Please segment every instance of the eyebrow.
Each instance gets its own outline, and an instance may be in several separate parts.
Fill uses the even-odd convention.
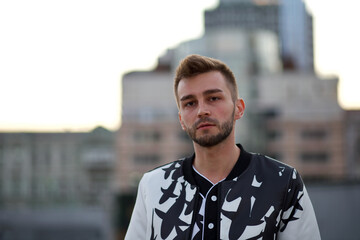
[[[208,95],[216,93],[223,92],[221,89],[210,89],[205,91],[204,90],[203,95]],[[185,101],[189,99],[195,98],[196,97],[192,94],[188,94],[190,95],[186,95],[181,98],[180,101]]]

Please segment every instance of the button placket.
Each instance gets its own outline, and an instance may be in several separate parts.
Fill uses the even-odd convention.
[[[204,239],[215,239],[216,237],[218,221],[217,217],[218,207],[218,199],[217,195],[218,191],[218,186],[216,183],[209,191],[206,198],[207,199],[205,208],[204,227]]]

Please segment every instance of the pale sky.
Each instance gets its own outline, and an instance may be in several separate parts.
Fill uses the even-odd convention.
[[[215,7],[218,0],[105,0],[101,1],[89,0],[5,0],[0,2],[0,131],[37,131],[90,130],[96,126],[101,125],[112,130],[118,129],[120,117],[120,79],[125,72],[133,70],[146,70],[154,67],[158,57],[181,42],[200,37],[203,33],[203,9]],[[308,0],[309,8],[314,14],[316,69],[323,74],[336,74],[340,75],[339,98],[341,106],[348,108],[360,108],[360,75],[357,68],[360,54],[360,37],[358,26],[360,18],[353,0]]]

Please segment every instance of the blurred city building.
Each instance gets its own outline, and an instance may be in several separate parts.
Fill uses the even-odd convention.
[[[303,0],[280,0],[280,10],[279,31],[281,38],[281,54],[284,69],[295,69],[299,71],[305,72],[314,71],[314,57],[313,34],[313,20],[312,15],[308,12]]]
[[[0,211],[0,240],[76,240],[82,239],[87,240],[109,240],[113,239],[113,234],[110,222],[107,214],[97,209],[76,209],[45,209],[29,211],[19,211],[15,212],[10,210]]]
[[[116,156],[115,145],[115,133],[101,127],[99,127],[90,132],[34,133],[0,133],[0,217],[9,216],[8,220],[15,219],[13,223],[17,224],[15,220],[20,212],[42,209],[84,209],[90,208],[102,210],[104,214],[109,215],[112,201],[112,193],[111,184],[113,180]],[[58,214],[48,215],[48,211],[43,211],[35,214],[28,213],[34,221],[28,221],[26,227],[30,231],[36,219],[43,219],[42,213],[48,217],[52,216],[60,221],[66,222],[67,217],[71,218],[71,215]],[[7,226],[7,234],[12,236],[10,232],[11,226]],[[0,237],[3,233],[0,228]],[[59,216],[65,217],[61,220]],[[106,239],[104,238],[92,238],[96,239]]]
[[[265,150],[266,154],[281,161],[285,162],[294,167],[301,173],[303,178],[308,179],[313,179],[334,180],[345,179],[348,175],[345,156],[345,147],[346,142],[345,135],[345,111],[338,105],[337,98],[337,78],[327,79],[321,79],[311,73],[287,72],[280,74],[259,76],[258,83],[258,97],[257,110],[261,118],[259,127],[263,129],[261,138],[264,142]]]
[[[205,28],[206,34],[221,29],[242,29],[247,31],[260,30],[273,32],[279,39],[278,49],[282,60],[283,68],[295,69],[299,71],[313,71],[314,67],[313,54],[313,24],[312,15],[308,12],[304,3],[302,0],[220,0],[219,5],[216,9],[205,11]]]
[[[346,168],[347,174],[350,179],[360,179],[360,110],[347,110],[346,113],[345,125],[346,133],[345,137],[346,139]]]

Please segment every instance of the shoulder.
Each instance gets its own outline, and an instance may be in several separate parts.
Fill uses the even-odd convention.
[[[153,206],[150,208],[154,208],[159,204],[160,204],[166,199],[175,196],[172,191],[178,191],[179,187],[183,185],[185,181],[182,169],[183,161],[182,159],[160,166],[144,174],[140,181],[138,189],[139,194],[147,206]]]
[[[141,183],[143,184],[148,183],[153,184],[157,182],[162,182],[168,180],[169,178],[174,179],[175,175],[179,177],[180,176],[182,175],[182,167],[184,160],[185,159],[180,159],[175,161],[174,161],[157,167],[145,173],[142,178]]]
[[[267,171],[267,172],[271,172],[275,173],[280,176],[284,175],[285,174],[291,174],[297,170],[293,167],[283,162],[281,162],[268,156],[260,154],[253,154],[253,158],[251,160],[255,162],[257,168],[261,168]]]
[[[300,185],[297,187],[302,188],[303,182],[299,174],[295,168],[289,165],[267,156],[260,154],[253,154],[251,166],[252,170],[256,176],[261,179],[270,181],[274,184],[288,188],[292,185]]]

